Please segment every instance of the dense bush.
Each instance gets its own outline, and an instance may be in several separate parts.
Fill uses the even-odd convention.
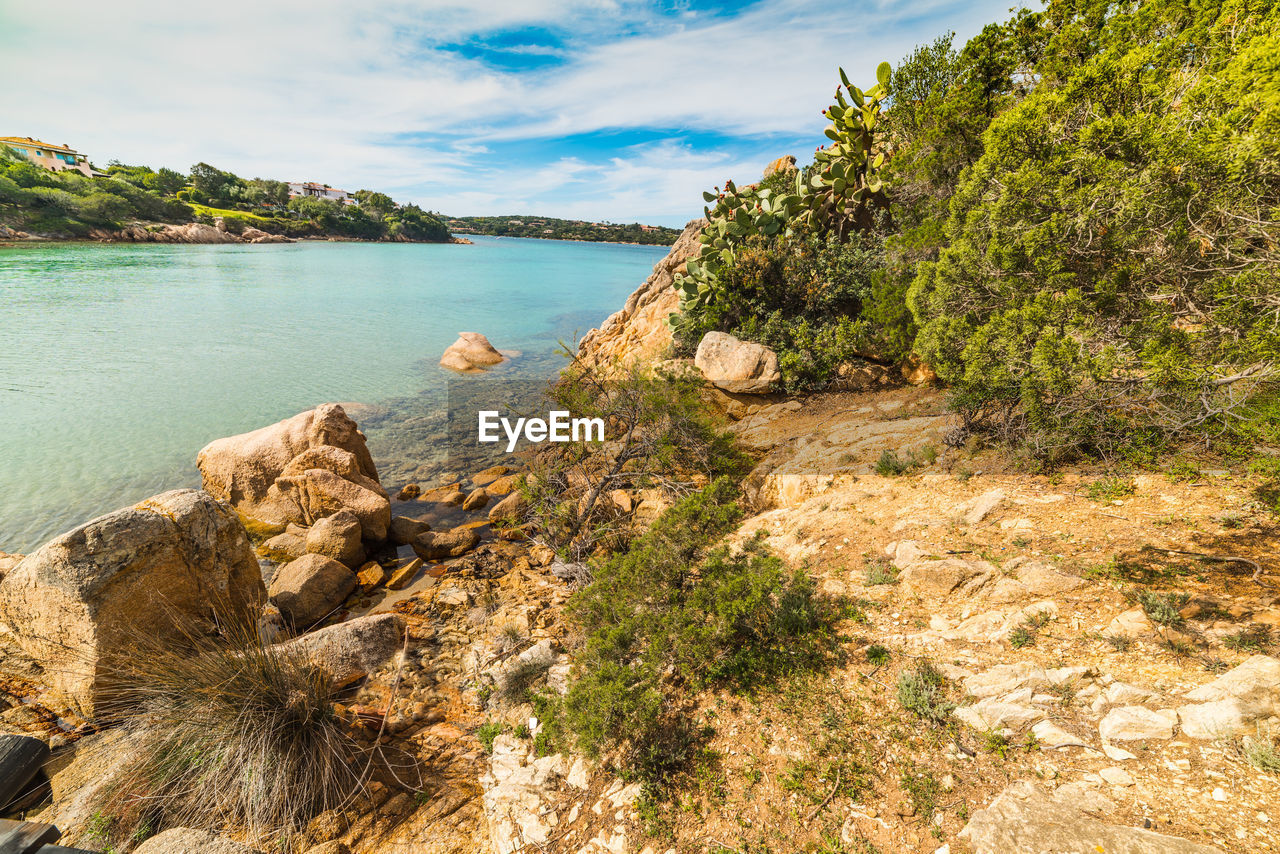
[[[669,509],[626,551],[598,562],[593,583],[570,598],[569,613],[586,640],[575,656],[574,680],[559,707],[544,699],[543,715],[549,714],[552,731],[570,738],[577,748],[593,756],[617,750],[629,769],[652,784],[661,784],[688,758],[699,737],[686,711],[694,690],[713,684],[744,688],[791,670],[821,665],[827,656],[825,643],[835,615],[803,572],[791,572],[756,539],[735,550],[714,544],[740,521],[736,487],[724,477]]]
[[[922,264],[909,299],[922,328],[915,347],[956,390],[958,402],[973,418],[986,417],[1016,436],[1029,436],[1043,454],[1109,451],[1140,436],[1174,435],[1228,421],[1280,354],[1276,265],[1280,251],[1280,6],[1248,0],[1199,6],[1169,1],[1144,3],[1051,2],[1042,20],[1045,42],[1034,89],[994,119],[985,134],[982,154],[962,175],[945,227],[945,245],[935,262]]]
[[[777,349],[789,389],[818,387],[850,353],[872,353],[888,361],[913,353],[928,360],[947,384],[968,429],[995,429],[1048,459],[1134,450],[1193,433],[1233,431],[1259,417],[1256,402],[1280,374],[1280,64],[1280,6],[1260,0],[1194,5],[1179,0],[1109,3],[1102,0],[1053,0],[1042,13],[1021,10],[1007,23],[990,25],[957,51],[949,34],[911,52],[880,85],[890,98],[883,116],[864,105],[860,133],[841,130],[851,112],[838,103],[828,110],[832,142],[797,179],[794,197],[775,187],[717,190],[701,253],[680,281],[683,315],[673,324],[686,352],[710,329],[726,330]],[[858,185],[866,192],[860,215],[818,232],[837,246],[814,248],[803,233],[823,193]],[[832,166],[851,150],[865,152],[866,174]],[[827,262],[851,255],[853,267]],[[845,85],[853,101],[867,94]]]
[[[533,459],[524,490],[530,516],[546,541],[562,554],[575,561],[596,552],[598,548],[620,549],[632,534],[632,524],[610,496],[617,490],[654,489],[670,497],[681,497],[721,475],[743,475],[749,466],[721,425],[706,410],[698,384],[684,377],[653,376],[637,370],[625,373],[604,370],[576,359],[547,390],[552,409],[571,412],[578,418],[598,418],[605,424],[604,443],[581,436],[569,442],[547,443]]]

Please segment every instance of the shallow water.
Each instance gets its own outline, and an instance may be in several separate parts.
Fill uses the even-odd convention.
[[[165,489],[199,485],[195,454],[210,440],[265,425],[325,401],[361,403],[350,412],[362,424],[387,486],[439,472],[445,383],[451,375],[436,364],[441,352],[463,329],[484,332],[499,349],[522,351],[499,375],[534,378],[549,376],[563,364],[556,343],[584,333],[620,306],[667,249],[652,247],[476,237],[475,245],[383,244],[309,242],[285,245],[215,246],[62,244],[0,248],[0,551],[24,552],[77,524]]]

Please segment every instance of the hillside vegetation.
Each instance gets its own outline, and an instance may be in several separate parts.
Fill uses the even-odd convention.
[[[677,343],[689,353],[707,330],[721,329],[777,349],[789,389],[822,388],[839,365],[861,355],[888,362],[914,355],[927,361],[951,389],[968,431],[991,430],[1026,443],[1039,459],[1062,460],[1085,454],[1149,453],[1167,439],[1191,434],[1275,441],[1275,362],[1280,353],[1280,12],[1272,2],[1238,0],[1219,4],[1054,0],[1039,14],[1023,10],[957,48],[948,33],[880,72],[876,85],[864,92],[845,78],[827,115],[829,144],[799,173],[776,175],[746,189],[730,183],[707,194],[709,222],[700,255],[679,282],[684,313],[676,322]]]
[[[626,224],[600,223],[532,216],[516,215],[512,216],[468,217],[453,218],[447,221],[451,228],[458,233],[598,242],[635,243],[649,245],[672,245],[680,234],[680,230],[658,226],[645,226],[638,223]]]
[[[311,197],[290,198],[287,183],[259,178],[247,179],[200,162],[185,175],[172,169],[111,163],[104,177],[87,177],[75,171],[52,172],[35,165],[10,150],[0,147],[0,223],[14,229],[51,237],[86,237],[93,229],[111,229],[134,223],[184,223],[196,221],[212,224],[221,217],[229,230],[237,232],[249,227],[292,237],[332,236],[372,240],[448,241],[450,234],[438,217],[412,204],[400,205],[384,194],[366,190],[355,193],[358,205],[344,205],[335,201]]]

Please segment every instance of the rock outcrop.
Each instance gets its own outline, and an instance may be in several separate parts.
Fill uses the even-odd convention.
[[[797,161],[794,155],[786,155],[768,163],[763,172],[763,179],[767,179],[776,174],[781,173],[785,174],[789,173],[794,174],[797,170]]]
[[[339,404],[326,404],[258,430],[214,441],[198,453],[197,461],[206,491],[229,503],[251,523],[273,534],[291,523],[308,526],[345,508],[359,518],[364,541],[383,541],[390,523],[390,501],[381,484],[364,436]]]
[[[669,315],[679,310],[679,296],[673,287],[674,276],[701,248],[698,238],[707,220],[700,218],[688,223],[668,254],[658,263],[644,283],[629,296],[623,308],[606,319],[600,328],[589,331],[579,343],[578,355],[587,363],[601,365],[628,365],[655,359],[671,344],[672,336],[667,320]]]
[[[188,828],[174,828],[162,832],[144,842],[135,849],[135,854],[263,854],[258,850],[206,831]]]
[[[444,351],[439,364],[454,371],[474,372],[503,362],[505,357],[495,348],[483,334],[474,332],[459,332],[459,338]]]
[[[714,331],[706,333],[697,349],[694,362],[705,378],[715,386],[727,392],[745,394],[767,394],[781,379],[777,354],[760,344],[742,341],[727,333]]]
[[[330,516],[317,520],[305,536],[306,552],[322,555],[340,562],[353,570],[363,563],[364,551],[361,540],[362,534],[362,526],[359,520],[352,511],[344,508]]]
[[[395,614],[380,613],[353,619],[309,633],[279,645],[279,649],[287,654],[303,654],[314,664],[327,672],[337,686],[349,685],[364,677],[395,655],[402,645],[405,627],[403,619]]]
[[[194,624],[256,608],[265,597],[260,571],[244,529],[232,511],[206,492],[188,489],[162,493],[135,506],[109,513],[56,538],[17,563],[0,582],[0,620],[24,651],[43,665],[47,682],[69,706],[90,715],[142,634],[150,641],[181,638]]]
[[[1074,787],[1064,786],[1051,796],[1026,780],[1009,786],[986,808],[975,812],[958,837],[968,842],[975,854],[1004,854],[1008,852],[1051,852],[1090,854],[1097,852],[1124,852],[1128,854],[1223,854],[1217,848],[1138,828],[1109,824],[1097,818],[1114,811],[1116,805],[1100,793],[1079,791]]]

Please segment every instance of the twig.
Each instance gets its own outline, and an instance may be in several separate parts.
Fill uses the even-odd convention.
[[[1273,585],[1263,581],[1259,577],[1262,571],[1261,564],[1251,559],[1236,556],[1220,555],[1178,550],[1163,550],[1171,556],[1176,555],[1196,557],[1210,561],[1229,563],[1242,563],[1252,567],[1254,571],[1251,580],[1263,587],[1273,587]]]
[[[837,773],[834,786],[831,791],[823,801],[815,807],[813,811],[808,815],[805,821],[806,824],[812,821],[821,810],[827,806],[839,790],[841,781],[842,769],[837,769]]]

